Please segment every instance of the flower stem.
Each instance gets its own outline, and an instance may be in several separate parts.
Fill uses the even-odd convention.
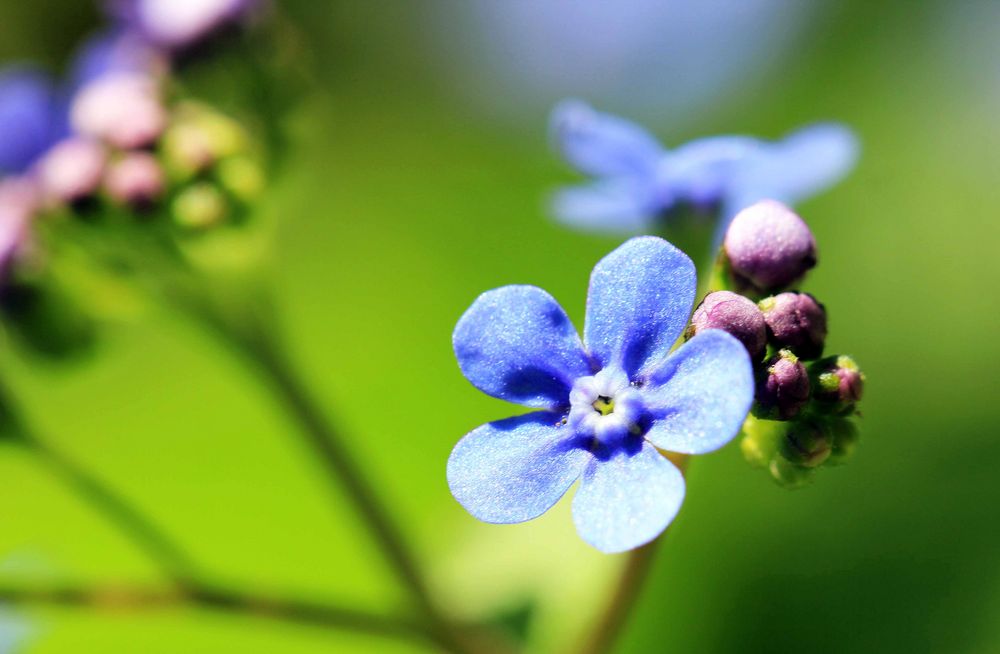
[[[415,556],[382,499],[363,473],[352,452],[345,446],[342,434],[332,426],[300,377],[275,335],[275,331],[259,311],[243,310],[234,315],[227,314],[209,300],[189,297],[181,306],[230,346],[255,369],[273,390],[277,399],[300,428],[297,432],[317,458],[327,473],[325,478],[343,488],[368,527],[386,559],[410,592],[436,641],[448,651],[457,653],[471,651],[474,647],[465,634],[459,632],[439,607],[433,597]]]
[[[190,557],[166,534],[139,510],[72,458],[41,439],[29,428],[8,390],[0,384],[0,411],[3,428],[12,441],[33,454],[48,470],[110,521],[136,545],[161,567],[163,571],[176,585],[183,586],[189,584],[194,577],[195,565]]]
[[[611,651],[640,595],[651,567],[657,547],[669,532],[669,528],[656,539],[630,552],[608,603],[595,624],[586,637],[572,652],[576,654],[605,654]],[[668,457],[684,473],[689,460],[689,456],[672,454]]]
[[[378,614],[343,606],[282,597],[244,593],[219,587],[200,586],[170,590],[132,586],[89,586],[60,585],[31,588],[0,586],[0,603],[9,604],[79,608],[118,613],[185,607],[199,608],[223,613],[333,629],[342,629],[389,637],[434,639],[419,623],[405,618]]]

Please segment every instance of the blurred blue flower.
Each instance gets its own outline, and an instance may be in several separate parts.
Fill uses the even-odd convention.
[[[695,140],[669,151],[644,129],[622,118],[600,113],[580,101],[568,100],[556,106],[551,119],[553,138],[565,158],[580,171],[597,178],[589,184],[562,189],[554,196],[553,211],[557,218],[571,226],[592,231],[635,232],[651,229],[675,208],[686,206],[702,211],[718,211],[721,217],[718,234],[738,211],[762,199],[775,199],[790,205],[824,190],[844,177],[855,164],[859,144],[850,129],[833,123],[811,125],[794,132],[778,142],[769,142],[745,136],[717,136]]]
[[[631,239],[595,265],[591,278],[582,342],[563,309],[548,293],[534,286],[508,286],[483,293],[459,320],[452,340],[461,370],[473,385],[489,395],[541,410],[484,425],[467,434],[454,448],[447,466],[448,483],[455,498],[476,518],[490,523],[518,523],[538,517],[553,505],[578,478],[582,481],[573,502],[574,521],[581,538],[604,553],[632,549],[655,538],[675,518],[686,490],[682,473],[656,449],[696,455],[717,449],[735,437],[750,407],[754,394],[751,364],[745,349],[735,338],[719,330],[704,330],[673,353],[669,351],[687,324],[696,288],[695,267],[685,254],[662,239],[648,236]]]
[[[67,131],[65,101],[53,80],[42,72],[27,65],[15,65],[0,70],[0,176],[24,171]]]

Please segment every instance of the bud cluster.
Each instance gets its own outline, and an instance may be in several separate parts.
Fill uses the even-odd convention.
[[[722,329],[743,343],[755,367],[757,386],[752,414],[744,428],[743,450],[749,461],[766,468],[782,485],[797,486],[809,481],[817,467],[845,462],[857,441],[857,430],[849,418],[855,415],[863,392],[864,375],[851,357],[839,355],[822,358],[828,329],[825,307],[813,296],[795,289],[817,262],[816,242],[806,223],[788,207],[770,200],[751,205],[735,216],[726,232],[716,277],[726,289],[710,292],[696,309],[685,335],[689,338],[706,329]]]

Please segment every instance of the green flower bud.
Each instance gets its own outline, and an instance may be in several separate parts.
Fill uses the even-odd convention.
[[[265,185],[265,180],[263,172],[259,164],[250,157],[246,156],[236,156],[225,159],[219,163],[217,172],[220,183],[237,198],[244,202],[249,202],[256,198],[262,191]]]
[[[172,214],[176,222],[183,227],[196,230],[205,229],[219,224],[227,217],[229,209],[227,201],[218,188],[208,182],[202,182],[193,185],[182,191],[174,200],[172,204]]]
[[[786,488],[793,489],[804,487],[813,481],[815,474],[815,469],[803,467],[790,462],[783,457],[779,455],[773,458],[769,465],[769,471],[776,482]]]
[[[813,382],[813,390],[817,408],[825,412],[840,415],[849,415],[854,412],[856,403],[862,398],[865,376],[851,357],[844,355],[840,355],[824,359],[813,364],[809,369]]]
[[[847,462],[853,455],[859,441],[859,431],[854,423],[847,419],[836,419],[830,425],[830,430],[832,434],[832,447],[830,455],[826,462],[829,465],[841,465]]]
[[[782,456],[792,463],[808,468],[813,468],[819,466],[830,456],[833,442],[832,433],[826,425],[819,421],[810,419],[793,422],[781,443],[780,451]]]

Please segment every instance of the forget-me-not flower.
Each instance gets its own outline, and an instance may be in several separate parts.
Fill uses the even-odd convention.
[[[550,121],[554,140],[565,158],[580,171],[596,178],[588,184],[559,190],[554,197],[553,211],[557,218],[571,226],[595,231],[632,232],[647,230],[676,207],[687,206],[704,211],[717,211],[721,217],[717,234],[721,236],[727,223],[738,211],[764,198],[792,204],[824,190],[841,179],[854,165],[858,151],[858,142],[849,128],[826,122],[802,128],[773,143],[746,136],[720,136],[697,139],[669,151],[644,128],[621,118],[598,112],[580,101],[568,100],[555,107]]]
[[[682,473],[656,449],[696,455],[722,447],[737,434],[752,404],[754,385],[751,363],[744,347],[728,333],[706,329],[671,354],[670,350],[686,326],[695,295],[696,279],[694,264],[684,253],[660,238],[635,237],[598,262],[591,277],[582,342],[562,307],[545,290],[532,286],[508,286],[483,293],[459,320],[452,341],[462,372],[472,384],[489,395],[540,410],[484,425],[467,434],[453,449],[446,472],[453,496],[476,518],[490,523],[518,523],[538,517],[553,505],[578,478],[581,482],[573,502],[574,521],[581,538],[603,552],[627,551],[653,539],[674,519],[686,492]]]

